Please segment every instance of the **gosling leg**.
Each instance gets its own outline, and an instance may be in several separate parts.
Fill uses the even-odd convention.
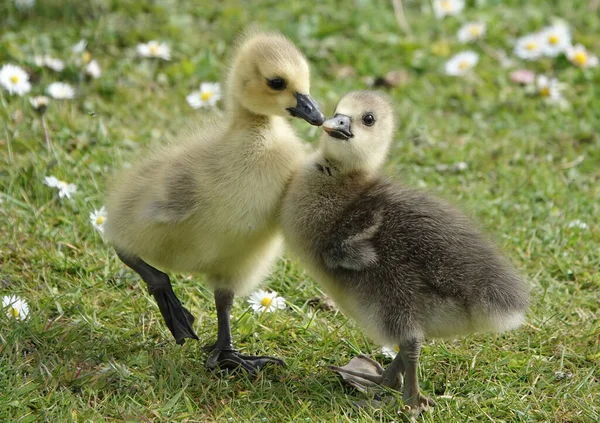
[[[436,404],[433,400],[421,394],[420,391],[418,377],[418,363],[420,354],[421,344],[419,340],[413,339],[404,341],[400,343],[400,351],[397,357],[400,356],[405,368],[404,377],[405,375],[404,386],[403,399],[405,406],[409,406],[411,411],[418,414],[423,411],[427,410],[429,406],[435,406]]]
[[[272,363],[286,367],[285,363],[281,360],[277,358],[266,356],[249,356],[241,354],[233,348],[230,324],[230,315],[233,303],[234,292],[223,289],[217,289],[214,293],[217,313],[218,325],[218,329],[217,340],[215,344],[207,348],[213,352],[207,361],[206,366],[209,370],[218,367],[230,369],[242,368],[250,373],[254,373],[268,363]]]
[[[171,283],[168,275],[151,266],[138,257],[126,255],[118,250],[117,254],[121,261],[137,273],[146,282],[149,291],[155,299],[166,324],[175,339],[177,344],[181,345],[185,343],[185,338],[189,338],[199,340],[191,325],[195,319],[193,315],[184,307],[173,291]]]
[[[401,354],[399,352],[392,362],[384,371],[382,375],[382,379],[381,384],[392,389],[398,390],[402,387],[404,379],[405,368],[404,361]]]

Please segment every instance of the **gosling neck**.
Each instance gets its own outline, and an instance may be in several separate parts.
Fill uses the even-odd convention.
[[[265,128],[271,125],[274,117],[255,113],[245,108],[239,103],[232,99],[228,108],[227,111],[229,122],[231,129],[242,129],[246,130],[249,128]]]
[[[317,153],[317,156],[315,162],[316,168],[320,171],[329,176],[341,178],[349,177],[362,179],[366,182],[370,181],[376,178],[378,174],[378,169],[371,169],[366,166],[362,167],[353,166],[349,166],[338,159],[325,154],[322,150]]]

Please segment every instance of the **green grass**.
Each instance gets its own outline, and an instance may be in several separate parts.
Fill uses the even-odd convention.
[[[33,94],[41,94],[50,81],[61,80],[77,86],[76,100],[52,103],[46,116],[54,152],[45,149],[41,124],[25,97],[10,96],[3,90],[0,108],[0,295],[17,294],[30,302],[30,318],[19,322],[0,313],[0,422],[230,421],[311,422],[400,421],[394,409],[358,410],[350,404],[362,396],[346,388],[326,366],[344,363],[358,353],[370,354],[383,363],[389,362],[355,325],[338,312],[312,312],[307,300],[321,294],[318,287],[291,258],[280,260],[267,285],[284,295],[290,307],[273,315],[254,316],[242,298],[235,303],[234,339],[243,352],[278,355],[287,361],[288,369],[269,369],[256,377],[205,371],[202,345],[215,339],[216,317],[211,295],[198,276],[174,275],[175,290],[197,318],[195,326],[201,341],[176,346],[143,282],[122,265],[91,225],[87,214],[102,205],[107,176],[135,157],[138,147],[163,140],[208,112],[191,110],[184,98],[203,81],[219,81],[226,68],[231,41],[239,30],[250,25],[279,30],[294,40],[312,62],[313,95],[330,114],[338,98],[347,91],[366,87],[364,79],[403,69],[409,81],[391,91],[399,118],[397,139],[385,172],[412,185],[425,187],[449,199],[477,218],[523,271],[533,288],[533,302],[526,326],[502,336],[485,334],[426,344],[421,361],[422,390],[437,397],[438,407],[420,419],[426,422],[600,422],[600,135],[600,68],[582,72],[562,58],[515,65],[556,75],[566,86],[564,94],[571,106],[565,110],[546,104],[510,81],[509,75],[488,52],[502,48],[511,55],[513,39],[547,25],[552,17],[561,17],[571,24],[575,40],[600,55],[600,17],[588,10],[587,1],[470,1],[462,15],[437,22],[425,2],[405,1],[413,36],[401,35],[388,1],[282,2],[259,0],[251,3],[117,0],[41,1],[30,11],[17,11],[9,0],[1,4],[0,64],[13,63],[32,70]],[[70,47],[84,37],[103,70],[102,78],[87,82],[72,63],[60,74],[31,66],[32,55],[50,53],[71,63]],[[474,77],[452,78],[441,73],[446,56],[470,48],[482,54]],[[465,47],[455,41],[460,22],[481,18],[489,24],[484,44]],[[153,39],[169,42],[173,60],[159,63],[135,57],[135,44]],[[79,185],[73,200],[58,200],[55,191],[42,184],[48,174]],[[304,138],[314,143],[319,134],[297,120],[293,124]],[[344,79],[335,77],[335,65],[350,65],[357,75]],[[575,218],[588,223],[589,230],[568,227]],[[461,161],[469,166],[460,172],[442,170]]]

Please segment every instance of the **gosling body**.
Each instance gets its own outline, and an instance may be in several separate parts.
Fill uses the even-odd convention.
[[[214,288],[229,288],[239,295],[245,294],[259,283],[275,257],[280,253],[281,239],[276,217],[285,187],[291,175],[291,171],[299,166],[306,150],[284,118],[250,120],[246,127],[225,129],[216,127],[205,136],[190,135],[185,139],[156,150],[122,175],[108,199],[108,216],[118,216],[108,220],[106,231],[108,238],[123,252],[137,255],[153,266],[166,271],[197,273],[220,276],[216,278],[208,277],[207,282]]]
[[[380,176],[379,171],[386,157],[394,129],[393,107],[386,98],[373,92],[354,92],[342,98],[333,117],[324,123],[320,150],[312,155],[294,178],[285,197],[281,219],[287,245],[342,310],[354,319],[375,340],[386,345],[400,345],[400,354],[380,378],[357,373],[360,377],[373,379],[390,387],[398,387],[401,379],[406,376],[404,399],[409,406],[419,408],[434,405],[434,401],[420,394],[416,369],[421,344],[425,338],[448,337],[483,331],[499,332],[517,327],[523,320],[528,302],[527,287],[513,267],[464,215],[446,202],[423,192],[408,188]]]
[[[280,252],[282,241],[276,218],[286,185],[307,151],[285,118],[291,116],[301,117],[313,125],[320,125],[325,118],[309,95],[309,69],[306,60],[291,42],[277,33],[251,33],[244,38],[234,55],[226,86],[225,116],[208,125],[195,127],[177,141],[149,152],[132,167],[117,178],[108,195],[106,233],[123,262],[140,274],[155,298],[167,325],[177,342],[181,344],[187,338],[198,339],[192,327],[193,317],[175,295],[165,271],[204,273],[208,284],[214,291],[218,322],[217,342],[209,347],[213,352],[207,363],[208,367],[242,367],[252,372],[268,362],[282,364],[281,360],[268,357],[243,356],[233,349],[229,319],[234,296],[247,293],[261,281]]]

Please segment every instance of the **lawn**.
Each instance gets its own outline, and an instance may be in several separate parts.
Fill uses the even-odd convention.
[[[17,8],[12,0],[0,3],[0,65],[18,65],[29,73],[32,91],[22,96],[0,89],[0,296],[16,295],[29,303],[29,315],[23,320],[0,313],[0,422],[174,422],[308,422],[401,421],[394,408],[358,409],[351,404],[363,395],[346,387],[327,366],[344,364],[357,353],[369,354],[385,365],[391,360],[340,312],[313,309],[308,300],[323,294],[292,256],[282,258],[264,285],[285,297],[288,307],[271,314],[255,314],[242,297],[234,304],[234,340],[244,352],[280,356],[288,368],[268,368],[257,376],[205,370],[206,353],[200,348],[216,337],[216,315],[211,293],[202,283],[202,276],[172,275],[176,292],[195,316],[199,341],[176,346],[143,282],[122,264],[90,221],[89,213],[101,208],[110,175],[133,160],[145,147],[171,138],[193,121],[219,113],[209,106],[195,110],[185,100],[203,82],[221,81],[234,38],[241,29],[254,25],[283,32],[307,55],[312,67],[312,93],[328,115],[344,92],[367,88],[372,81],[395,70],[396,80],[387,90],[394,99],[399,119],[395,141],[385,173],[410,185],[427,189],[452,201],[480,222],[527,278],[532,289],[532,305],[525,326],[504,335],[479,334],[455,340],[434,340],[424,346],[420,370],[422,390],[436,399],[439,406],[418,420],[428,422],[600,422],[600,67],[583,69],[572,64],[564,54],[526,61],[512,52],[518,38],[546,27],[559,17],[569,26],[573,41],[600,55],[600,12],[596,1],[469,0],[461,13],[436,20],[428,1],[404,1],[410,34],[404,34],[396,21],[391,2],[381,0],[277,2],[272,0],[191,2],[180,0],[40,0],[30,9]],[[41,118],[28,101],[57,80],[74,86],[74,99],[51,100],[43,120],[53,149],[47,151]],[[556,101],[511,79],[512,71],[525,69],[559,79],[562,99]],[[469,49],[478,54],[479,62],[463,76],[446,76],[443,66],[454,54]],[[139,57],[135,46],[152,40],[164,41],[171,49],[170,61]],[[488,25],[482,40],[464,45],[456,39],[462,23],[481,20]],[[43,182],[48,175],[77,185],[69,200]],[[60,72],[35,64],[36,54],[61,58],[67,66]],[[292,124],[306,141],[315,143],[321,132],[296,119]],[[103,72],[93,79],[82,70],[91,57]],[[86,53],[71,50],[82,38],[87,41]]]

